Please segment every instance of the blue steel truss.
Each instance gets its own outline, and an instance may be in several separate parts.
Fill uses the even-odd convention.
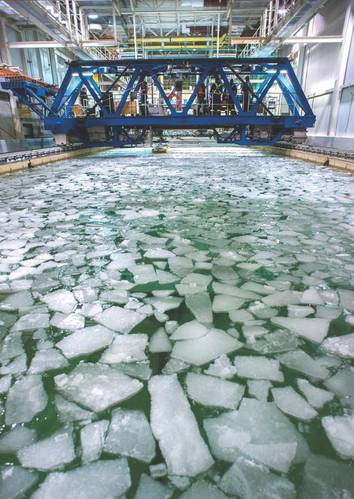
[[[2,88],[9,90],[19,99],[20,103],[27,106],[42,119],[50,112],[51,107],[51,103],[58,90],[53,86],[47,86],[30,80],[22,79],[16,79],[14,78],[1,82]]]
[[[235,143],[244,145],[273,143],[296,130],[303,130],[313,126],[315,117],[288,59],[284,58],[221,58],[215,59],[193,58],[172,59],[73,61],[69,66],[61,86],[50,106],[43,97],[32,88],[19,95],[21,100],[39,114],[39,107],[46,128],[54,133],[69,134],[93,145],[98,145],[90,137],[90,129],[102,128],[105,132],[104,139],[99,143],[119,146],[136,144],[142,141],[147,130],[182,129],[213,129],[215,138],[220,142]],[[164,108],[161,114],[127,116],[123,110],[132,92],[138,92],[143,81],[149,79]],[[198,92],[203,84],[210,88],[210,82],[217,80],[221,82],[231,104],[232,113],[212,112],[199,114],[195,103],[198,97]],[[193,76],[195,83],[188,99],[179,110],[173,105],[163,84],[163,79],[167,74],[171,79]],[[73,107],[83,88],[96,104],[84,116],[76,117],[73,112]],[[274,113],[267,104],[269,95],[275,89],[282,97],[282,112]],[[121,91],[120,102],[113,108],[106,103],[108,92],[118,84]],[[105,82],[107,90],[103,92],[96,81],[98,77]],[[37,101],[34,108],[32,91],[37,95]]]

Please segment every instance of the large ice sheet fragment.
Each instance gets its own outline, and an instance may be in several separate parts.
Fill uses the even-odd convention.
[[[19,466],[7,465],[0,467],[0,497],[4,499],[19,499],[25,496],[26,491],[30,489],[37,481],[39,477],[36,472],[24,469]]]
[[[214,485],[204,480],[199,480],[194,483],[181,495],[179,499],[227,499],[228,497],[220,490]]]
[[[75,459],[75,453],[71,429],[64,429],[47,438],[37,442],[22,449],[17,452],[17,456],[20,462],[23,467],[37,469],[43,471],[47,471],[62,467],[64,465],[69,463]]]
[[[317,360],[313,359],[307,353],[302,350],[295,350],[277,356],[278,360],[284,365],[293,370],[298,371],[316,380],[323,380],[327,378],[329,374],[329,370],[321,365]]]
[[[65,337],[60,341],[56,345],[63,353],[69,359],[93,353],[102,349],[111,344],[115,333],[101,325],[97,325],[84,328],[73,333]]]
[[[80,433],[80,437],[82,452],[82,458],[83,462],[87,462],[96,461],[100,457],[103,447],[106,433],[108,428],[109,422],[106,420],[101,420],[96,422],[88,424],[82,428]]]
[[[152,353],[170,352],[172,349],[172,345],[170,341],[164,328],[159,328],[151,337],[149,343],[149,351]]]
[[[230,359],[224,354],[219,357],[211,364],[209,365],[208,369],[204,371],[204,373],[210,375],[219,377],[225,379],[229,379],[233,378],[236,374],[236,367],[232,365]]]
[[[171,336],[171,340],[183,340],[199,338],[207,334],[208,330],[204,325],[195,320],[183,324],[176,329]]]
[[[274,317],[270,320],[275,324],[288,329],[295,334],[315,343],[321,343],[327,335],[330,321],[320,318],[300,318],[278,317]]]
[[[351,359],[354,358],[354,333],[346,334],[346,335],[327,338],[322,342],[321,349],[329,354],[338,356],[339,357]]]
[[[45,328],[49,327],[49,314],[45,313],[30,313],[20,317],[18,321],[13,325],[13,331],[30,331],[41,328]]]
[[[54,348],[49,348],[49,349],[37,351],[33,358],[29,369],[29,373],[37,374],[56,369],[63,368],[67,367],[68,363],[66,359],[59,351]]]
[[[175,375],[162,375],[152,377],[148,385],[151,398],[151,425],[154,436],[158,440],[161,451],[166,461],[170,474],[188,476],[195,476],[207,470],[213,464],[213,460],[207,447],[200,434],[196,420],[182,389]]]
[[[248,301],[259,299],[259,295],[251,291],[244,289],[238,288],[234,286],[217,282],[214,282],[212,286],[215,293],[218,294],[228,295],[236,297],[241,298]]]
[[[298,293],[288,290],[271,294],[261,299],[266,305],[270,306],[274,306],[278,307],[290,305],[296,305],[300,303],[300,298]]]
[[[63,422],[70,422],[86,420],[92,420],[93,413],[82,408],[73,402],[71,402],[59,395],[55,395],[55,403],[59,420]]]
[[[114,306],[105,310],[101,313],[95,316],[94,318],[97,322],[110,329],[126,334],[130,332],[135,326],[144,320],[146,316],[137,312],[132,310],[128,310],[118,306]]]
[[[243,346],[240,342],[223,331],[216,329],[210,329],[207,334],[199,338],[175,342],[172,352],[172,357],[196,365],[203,365],[215,359],[221,355],[237,350]]]
[[[334,399],[334,394],[323,389],[314,386],[308,381],[304,379],[298,379],[297,382],[298,387],[305,397],[311,406],[317,409],[320,409],[327,403]]]
[[[240,456],[224,475],[220,483],[220,487],[225,493],[245,499],[295,499],[296,493],[294,485],[287,479],[271,472],[265,467],[261,465],[256,465],[253,461],[242,456]]]
[[[251,457],[256,453],[257,459],[268,466],[281,471],[287,470],[292,462],[297,463],[302,462],[307,458],[308,450],[306,442],[289,420],[273,403],[261,401],[244,397],[238,411],[231,411],[214,418],[205,419],[203,423],[213,455],[224,461],[234,462],[241,452],[249,452]],[[296,450],[296,454],[294,458],[294,450]],[[262,455],[260,450],[264,450]]]
[[[143,386],[141,382],[126,375],[112,367],[105,365],[86,363],[88,364],[80,364],[72,371],[68,374],[62,374],[58,375],[54,378],[56,387],[62,394],[77,403],[96,412],[102,411],[118,403],[131,397],[141,390]]]
[[[248,380],[247,382],[249,393],[257,398],[258,400],[263,401],[267,401],[269,392],[269,390],[272,386],[271,382],[267,380]]]
[[[33,443],[36,439],[36,434],[35,430],[22,426],[17,426],[0,438],[0,453],[13,453],[20,449],[29,445]]]
[[[279,365],[279,361],[273,359],[269,359],[265,357],[251,356],[237,356],[234,360],[234,364],[236,368],[238,376],[253,379],[262,379],[274,381],[278,381],[282,382],[284,379],[283,373],[280,370]]]
[[[118,409],[113,411],[112,418],[109,428],[104,447],[105,452],[130,457],[148,463],[155,457],[155,442],[151,432],[150,426],[144,413],[136,410],[126,410]]]
[[[51,499],[55,498],[76,499],[108,499],[116,499],[125,493],[129,488],[131,483],[129,467],[126,458],[111,460],[97,461],[66,472],[56,472],[48,474],[36,492],[33,494],[31,499]]]
[[[123,362],[128,363],[132,362],[143,361],[147,359],[145,352],[148,342],[148,336],[145,334],[132,334],[130,335],[117,335],[110,346],[102,355],[100,359],[101,362],[109,364],[114,364]]]
[[[48,399],[42,383],[41,377],[38,375],[28,375],[16,382],[9,390],[6,403],[6,413],[5,420],[6,424],[13,424],[27,422],[31,421],[35,415],[44,410],[47,404]]]
[[[213,319],[211,301],[208,293],[198,293],[196,294],[187,296],[185,302],[187,307],[192,313],[197,320],[202,323],[212,323]]]
[[[338,370],[333,376],[325,381],[324,384],[327,389],[335,394],[339,397],[350,398],[354,399],[354,368],[347,366],[342,369]]]
[[[48,305],[48,308],[54,311],[61,312],[65,314],[69,314],[75,310],[77,303],[73,293],[67,290],[58,290],[51,293],[42,297],[41,300]]]
[[[274,388],[272,390],[272,394],[275,402],[279,409],[285,413],[289,415],[304,421],[309,421],[316,417],[317,413],[293,388],[289,386],[290,387]]]
[[[85,323],[85,319],[83,315],[75,312],[67,315],[60,312],[56,312],[50,321],[51,325],[63,330],[72,331],[83,328]]]
[[[354,415],[347,415],[345,416],[327,416],[322,418],[321,422],[329,440],[337,453],[344,459],[354,459]]]
[[[133,499],[168,499],[173,495],[173,490],[158,481],[153,479],[144,473],[141,476],[136,494]]]
[[[234,310],[239,309],[245,302],[245,300],[235,297],[228,295],[215,295],[212,306],[212,309],[214,313],[230,312]]]
[[[244,391],[244,386],[239,384],[224,380],[211,376],[194,373],[188,373],[186,379],[187,390],[189,397],[202,405],[234,409],[238,406],[242,398]]]
[[[345,289],[342,289],[338,290],[340,298],[340,303],[342,307],[350,312],[354,312],[354,291],[352,290]]]

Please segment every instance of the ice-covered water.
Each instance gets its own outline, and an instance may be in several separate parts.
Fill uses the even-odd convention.
[[[104,153],[0,178],[0,498],[156,498],[215,499],[228,497],[286,499],[354,498],[354,352],[354,179],[348,174],[250,150],[206,145],[195,147],[178,146],[161,156]]]

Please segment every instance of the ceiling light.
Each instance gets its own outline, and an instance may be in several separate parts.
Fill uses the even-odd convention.
[[[97,15],[99,14],[91,13],[89,15],[88,13],[88,18],[93,20],[98,19],[99,16]]]
[[[285,15],[287,13],[287,9],[285,8],[279,8],[278,13],[280,15]]]
[[[103,27],[102,29],[102,24],[94,23],[88,25],[89,30],[94,31],[102,31]]]

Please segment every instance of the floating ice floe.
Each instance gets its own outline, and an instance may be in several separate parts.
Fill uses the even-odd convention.
[[[219,489],[213,484],[204,480],[198,480],[192,484],[180,497],[180,499],[227,499],[227,496]]]
[[[251,356],[237,356],[234,360],[234,364],[236,368],[238,376],[253,379],[263,379],[273,381],[278,381],[282,382],[284,379],[283,373],[280,370],[279,360],[269,359],[265,357]]]
[[[291,305],[297,305],[301,302],[300,298],[299,293],[289,290],[285,290],[287,291],[282,291],[277,293],[271,294],[261,299],[266,305],[279,307]]]
[[[133,334],[129,335],[117,335],[114,339],[112,343],[102,355],[100,361],[107,364],[114,364],[123,362],[125,363],[143,361],[147,359],[145,352],[148,342],[148,336],[145,334]]]
[[[38,350],[33,358],[29,369],[29,373],[36,374],[42,373],[51,370],[63,368],[67,367],[68,363],[66,359],[59,351],[54,348],[50,348],[43,350]]]
[[[321,343],[327,335],[330,321],[320,318],[301,318],[279,317],[273,317],[271,320],[273,323],[281,327],[288,329],[295,334],[315,343]]]
[[[188,295],[185,300],[186,306],[192,313],[197,320],[202,323],[212,323],[213,319],[212,311],[212,307],[209,295],[208,293],[198,293],[193,295]]]
[[[195,401],[203,405],[208,406],[220,407],[228,409],[235,409],[239,404],[243,396],[244,390],[244,386],[239,384],[214,377],[190,372],[186,377],[186,384],[188,396]]]
[[[69,429],[60,430],[52,436],[34,443],[18,451],[17,456],[22,466],[26,468],[31,468],[43,471],[53,470],[71,462],[75,459],[75,452],[72,434],[72,429],[68,428]]]
[[[304,318],[314,313],[315,312],[314,308],[310,307],[311,306],[297,305],[288,305],[288,317],[293,318]]]
[[[212,306],[212,310],[214,313],[229,312],[240,308],[245,302],[243,299],[228,295],[215,295]]]
[[[292,387],[288,386],[289,387],[276,388],[272,388],[272,394],[275,402],[279,409],[285,413],[298,419],[305,421],[309,421],[316,417],[318,413],[307,403],[305,399],[298,394]]]
[[[109,421],[105,420],[101,420],[96,422],[90,423],[85,426],[81,430],[80,435],[80,439],[82,451],[82,461],[85,463],[98,460],[102,452],[102,451],[107,430],[109,425]]]
[[[351,359],[354,358],[354,333],[344,335],[326,338],[321,345],[321,349],[327,353],[333,355],[339,356],[339,357]]]
[[[199,338],[207,334],[208,328],[202,324],[195,320],[184,323],[177,327],[173,332],[171,336],[171,340],[183,340],[194,339]]]
[[[168,336],[164,328],[159,328],[151,337],[149,343],[149,351],[152,353],[170,352],[172,349],[172,345]]]
[[[233,496],[242,497],[242,499],[295,499],[296,493],[294,485],[287,479],[271,472],[264,466],[255,464],[252,460],[242,456],[240,456],[224,475],[220,482],[220,487],[224,492]]]
[[[185,395],[175,375],[168,376],[163,375],[151,377],[148,386],[151,398],[151,425],[154,436],[158,440],[161,451],[166,461],[170,475],[195,476],[210,468],[213,464],[213,460],[207,447],[200,434],[196,420]]]
[[[91,412],[82,408],[73,402],[71,402],[59,395],[55,395],[55,404],[57,412],[58,418],[60,421],[65,422],[83,421],[87,421],[91,420],[94,414]]]
[[[330,391],[339,397],[344,405],[351,404],[354,406],[354,368],[347,366],[337,371],[333,376],[329,378],[324,382],[324,386]]]
[[[266,380],[248,380],[247,382],[249,394],[255,396],[258,400],[263,401],[267,401],[270,388],[272,387],[272,383],[270,381]]]
[[[320,409],[327,403],[334,399],[334,394],[323,389],[313,386],[308,380],[302,379],[298,379],[297,382],[298,387],[305,397],[310,405],[316,409]]]
[[[38,473],[24,469],[19,466],[8,465],[0,466],[0,497],[8,499],[17,499],[23,497],[27,491],[35,485],[39,478]]]
[[[83,328],[85,323],[85,319],[83,315],[78,313],[72,313],[67,315],[60,312],[56,312],[52,318],[50,322],[52,326],[56,327],[59,329],[65,330],[72,331]]]
[[[64,314],[69,314],[75,310],[77,302],[72,292],[62,289],[63,290],[58,290],[51,293],[42,297],[41,300],[46,303],[49,309],[54,311],[61,312]]]
[[[173,495],[173,490],[158,481],[153,479],[149,476],[143,473],[140,478],[139,484],[134,499],[168,499]]]
[[[7,425],[18,423],[28,422],[32,420],[34,416],[44,410],[47,404],[48,398],[43,386],[41,378],[39,375],[28,375],[15,382],[9,390],[6,402],[6,410],[5,421]]]
[[[177,341],[174,346],[171,355],[175,358],[194,365],[203,365],[215,359],[221,355],[229,353],[243,347],[243,344],[236,339],[221,330],[215,329],[210,329],[206,335],[198,338],[189,340]]]
[[[236,374],[236,368],[231,362],[229,358],[224,354],[222,354],[211,364],[209,366],[204,372],[206,374],[219,377],[225,379],[229,379],[233,378]]]
[[[132,329],[146,318],[146,316],[138,312],[130,310],[127,310],[121,307],[114,306],[105,310],[101,313],[93,317],[97,322],[110,329],[125,334],[129,333]]]
[[[0,453],[5,454],[14,453],[20,449],[29,445],[33,443],[36,439],[36,431],[23,426],[17,426],[11,430],[0,438]]]
[[[86,364],[80,364],[72,371],[68,374],[63,374],[57,375],[54,379],[57,390],[71,400],[83,406],[96,412],[100,412],[118,403],[131,397],[141,390],[143,385],[140,381],[131,378],[113,367],[101,364],[96,364],[88,363]]]
[[[238,410],[225,413],[217,417],[204,419],[203,423],[213,455],[217,458],[225,461],[234,462],[242,452],[273,469],[284,472],[288,470],[291,464],[305,461],[309,451],[305,440],[288,419],[277,407],[274,403],[261,401],[244,397]]]
[[[326,379],[329,375],[329,370],[325,367],[320,364],[317,359],[314,359],[302,350],[296,350],[285,353],[277,355],[278,360],[284,365],[289,368],[302,373],[316,380],[322,380]]]
[[[48,474],[37,490],[32,496],[32,499],[51,499],[55,498],[78,499],[78,490],[82,499],[95,499],[99,498],[114,499],[122,495],[129,489],[131,482],[129,467],[126,458],[120,458],[122,459],[98,461],[84,465],[66,472],[56,472]]]
[[[10,295],[0,302],[0,308],[6,310],[6,309],[11,310],[20,310],[27,307],[31,307],[33,304],[33,299],[30,291],[24,290],[26,291],[21,291]]]
[[[111,344],[115,335],[112,330],[110,330],[100,325],[92,326],[81,329],[65,337],[60,341],[56,345],[68,359],[90,354],[101,350]]]
[[[321,422],[327,436],[335,450],[343,459],[354,459],[354,415],[346,415],[344,416],[326,416],[322,418]]]
[[[111,453],[133,458],[148,463],[155,457],[155,442],[151,432],[150,426],[144,413],[140,411],[120,409],[116,409],[112,414],[112,418],[104,445],[105,452]]]
[[[254,300],[259,299],[259,295],[253,292],[246,289],[236,287],[229,284],[220,283],[215,281],[212,286],[215,293],[220,294],[232,296],[243,299],[246,301],[250,301]]]
[[[30,313],[20,317],[13,327],[13,331],[30,331],[41,328],[45,328],[49,327],[49,314],[45,313]]]

